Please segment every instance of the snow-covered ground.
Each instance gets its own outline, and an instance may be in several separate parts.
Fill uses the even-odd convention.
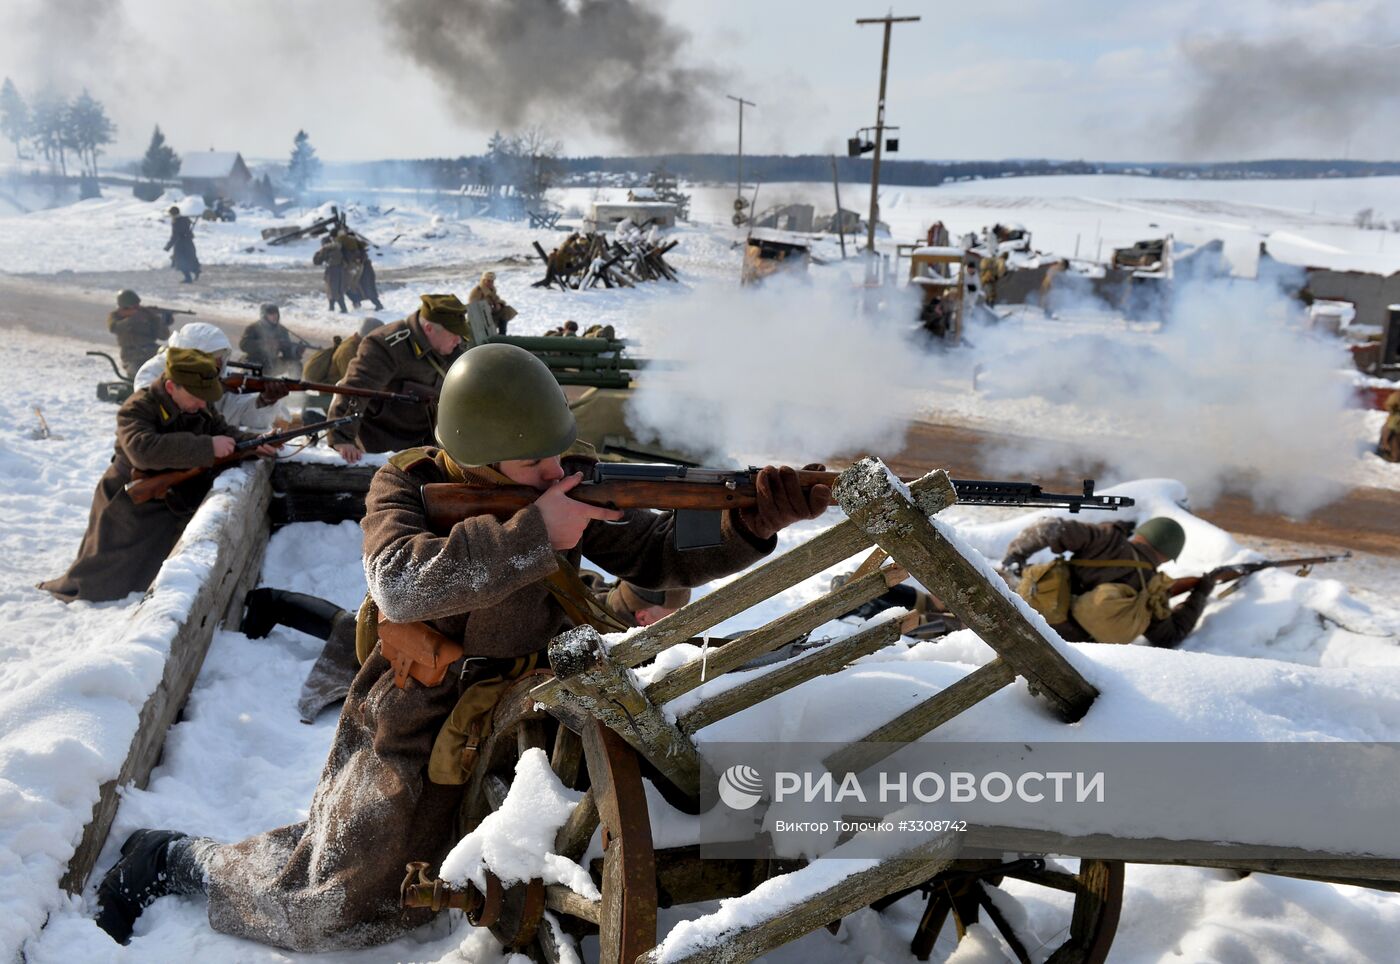
[[[963,353],[931,357],[900,330],[862,327],[841,292],[846,265],[814,266],[811,287],[743,300],[732,292],[740,261],[728,228],[689,227],[671,256],[685,283],[569,294],[530,287],[539,267],[502,264],[498,284],[521,314],[511,331],[536,334],[567,319],[614,324],[642,356],[686,359],[705,380],[718,370],[722,398],[679,413],[649,397],[639,415],[661,425],[705,421],[720,452],[749,459],[832,455],[815,447],[837,434],[883,452],[901,436],[887,421],[912,414],[1045,441],[1047,469],[1058,446],[1110,453],[1168,421],[1145,397],[1163,393],[1191,417],[1167,427],[1166,468],[1139,452],[1117,464],[1114,481],[1165,473],[1190,483],[1131,482],[1140,516],[1168,511],[1189,527],[1188,551],[1170,571],[1185,574],[1248,556],[1242,543],[1176,506],[1183,495],[1199,506],[1220,479],[1251,465],[1321,492],[1342,480],[1400,488],[1398,469],[1371,456],[1379,417],[1345,407],[1346,375],[1335,344],[1316,343],[1265,317],[1268,303],[1237,332],[1140,324],[1082,309],[1052,320],[1017,311]],[[0,580],[0,810],[0,879],[9,880],[2,950],[33,960],[291,960],[287,955],[210,933],[198,903],[163,899],[143,918],[131,948],[120,952],[91,923],[90,897],[62,899],[56,878],[85,813],[52,814],[53,802],[116,772],[122,750],[102,727],[141,696],[114,702],[109,681],[132,656],[114,648],[136,599],[64,607],[31,587],[67,566],[82,534],[93,487],[111,455],[112,408],[93,400],[86,341],[3,330],[11,372],[0,406],[0,544],[10,562]],[[1181,652],[1073,646],[1072,657],[1105,694],[1080,730],[1095,739],[1142,738],[1148,720],[1173,740],[1400,740],[1400,585],[1393,559],[1364,556],[1364,593],[1321,570],[1309,581],[1271,571],[1212,606]],[[1353,267],[1375,266],[1383,236],[1348,226],[1357,207],[1400,210],[1400,180],[1235,183],[1053,178],[889,191],[882,212],[900,238],[915,238],[937,217],[959,232],[1011,218],[1033,229],[1038,246],[1067,254],[1101,234],[1105,248],[1169,230],[1190,241],[1224,236],[1232,256],[1291,231],[1341,249]],[[232,840],[303,816],[324,757],[334,719],[304,727],[296,721],[295,692],[317,649],[309,638],[284,629],[260,641],[221,631],[149,790],[127,793],[98,872],[132,828],[164,825]],[[1387,960],[1400,933],[1400,898],[1355,888],[1199,870],[1131,866],[1114,960]],[[715,743],[747,728],[841,739],[877,723],[991,658],[990,649],[966,632],[933,644],[901,644],[794,692],[779,709],[763,707],[701,732]],[[0,271],[133,271],[164,267],[162,205],[110,198],[0,222]],[[350,222],[384,246],[380,272],[409,271],[401,287],[386,285],[384,318],[401,317],[425,290],[467,291],[481,265],[524,254],[540,232],[487,219],[461,223],[408,205],[386,215],[355,211]],[[299,525],[278,532],[269,549],[262,581],[353,605],[363,593],[357,528]],[[257,230],[274,222],[243,214],[235,224],[200,223],[201,258],[213,267],[190,293],[200,303],[248,314],[247,301],[220,289],[218,270],[265,271],[309,263],[313,242],[286,251],[261,245]],[[903,961],[920,906],[909,899],[879,918],[868,910],[849,919],[837,938],[821,931],[769,958],[774,962]],[[500,949],[456,919],[374,952],[317,959],[500,961]],[[1053,739],[1057,732],[1020,687],[1009,688],[954,723],[958,738]],[[973,548],[995,560],[1026,514],[959,509],[944,513]],[[292,328],[317,338],[357,328],[358,317],[328,315],[310,292],[283,313]],[[720,629],[744,629],[812,598],[826,586],[824,573]],[[1009,886],[1046,942],[1065,921],[1054,897]],[[851,421],[834,408],[877,391],[893,400],[870,421]],[[698,188],[696,216],[716,223],[728,217],[729,193]],[[962,963],[999,960],[995,939],[981,932],[954,957]],[[35,743],[31,707],[48,694],[65,694],[44,711],[44,742]],[[834,721],[818,701],[835,690],[853,710]],[[786,546],[835,521],[835,513],[783,535]],[[57,438],[30,439],[39,405]],[[764,185],[758,207],[788,199],[783,185]],[[572,188],[560,202],[581,208],[593,192]],[[842,185],[846,207],[862,207],[859,185]],[[1139,382],[1153,366],[1165,366],[1166,378]],[[1260,485],[1262,503],[1282,497]],[[92,683],[64,689],[80,673]]]

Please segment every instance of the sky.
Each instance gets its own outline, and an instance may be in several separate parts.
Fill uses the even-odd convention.
[[[856,17],[921,16],[893,29],[886,122],[899,125],[902,159],[1049,158],[1121,161],[1190,161],[1288,157],[1400,158],[1400,4],[1386,0],[1191,0],[1146,5],[1090,0],[1014,0],[980,7],[910,0],[893,7],[847,0],[337,0],[334,4],[297,0],[0,0],[0,69],[29,97],[47,84],[71,96],[85,86],[106,105],[119,129],[111,156],[139,156],[158,123],[176,150],[236,149],[251,160],[285,158],[297,129],[306,128],[321,157],[334,160],[479,154],[493,130],[542,129],[571,155],[735,150],[738,94],[758,105],[745,111],[745,153],[843,152],[846,138],[874,122],[883,27],[855,25]]]

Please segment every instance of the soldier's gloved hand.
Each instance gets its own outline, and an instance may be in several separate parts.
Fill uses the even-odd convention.
[[[1001,567],[1003,571],[1015,576],[1020,577],[1026,563],[1026,557],[1018,554],[1009,554],[1002,560]]]
[[[766,466],[759,471],[755,480],[757,499],[754,508],[740,510],[739,517],[743,524],[757,538],[766,540],[782,529],[798,521],[817,517],[825,511],[831,500],[831,488],[826,485],[816,485],[804,493],[795,470],[788,466],[780,468]]]
[[[264,390],[258,395],[258,407],[269,407],[290,394],[290,388],[283,382],[270,382]]]
[[[594,520],[617,521],[623,518],[623,511],[597,507],[569,498],[567,494],[584,479],[583,473],[575,473],[554,483],[534,503],[543,517],[552,547],[561,551],[575,548],[588,525]]]

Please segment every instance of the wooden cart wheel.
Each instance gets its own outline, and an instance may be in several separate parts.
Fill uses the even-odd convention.
[[[928,901],[911,943],[911,952],[920,960],[928,960],[938,936],[951,921],[959,941],[965,936],[968,925],[979,921],[983,913],[1018,961],[1027,964],[1037,958],[1052,964],[1104,964],[1119,921],[1124,881],[1124,864],[1117,860],[1080,860],[1077,873],[1046,867],[1043,859],[1031,858],[1005,863],[993,860],[957,860],[951,868],[919,886],[890,895],[871,906],[880,911],[912,892],[923,891]],[[1072,894],[1074,901],[1070,922],[1044,946],[1017,933],[990,896],[1007,877]]]
[[[582,736],[541,709],[530,694],[540,677],[531,677],[512,686],[497,705],[491,730],[481,744],[478,760],[464,797],[462,817],[465,830],[473,829],[506,798],[519,756],[532,747],[543,749],[549,757],[552,769],[565,785],[588,792],[556,840],[556,851],[579,860],[601,822],[604,851],[600,880],[601,902],[585,901],[561,887],[545,888],[543,904],[529,899],[522,886],[507,889],[503,905],[520,911],[506,914],[491,930],[509,949],[535,940],[546,960],[560,960],[559,942],[590,931],[598,932],[600,964],[629,964],[656,944],[656,873],[649,817],[638,757],[626,742],[593,718],[570,719]],[[559,918],[559,929],[541,920],[546,908]]]

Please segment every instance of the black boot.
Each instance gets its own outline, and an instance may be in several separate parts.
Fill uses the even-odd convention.
[[[266,637],[276,625],[284,625],[323,640],[329,638],[333,621],[341,609],[330,601],[306,594],[270,588],[259,588],[249,592],[245,601],[246,608],[240,631],[250,638]]]
[[[95,922],[118,942],[124,945],[129,942],[135,922],[145,907],[158,898],[175,892],[167,867],[169,846],[172,842],[185,838],[186,834],[169,831],[142,829],[132,834],[122,846],[120,859],[105,875],[97,890],[98,911]]]

